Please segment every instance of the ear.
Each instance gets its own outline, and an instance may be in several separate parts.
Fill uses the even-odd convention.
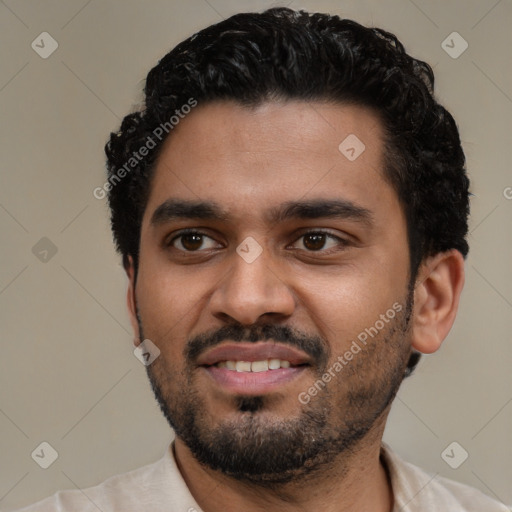
[[[137,320],[137,313],[135,291],[135,268],[132,256],[130,254],[128,257],[128,264],[124,267],[129,280],[127,292],[127,306],[133,331],[134,331],[134,345],[137,346],[141,343],[138,321]]]
[[[412,347],[422,353],[432,353],[438,350],[449,332],[454,322],[458,308],[459,300],[464,284],[464,259],[461,253],[455,249],[446,252],[437,254],[427,259],[420,265],[414,293],[414,316],[412,322]]]

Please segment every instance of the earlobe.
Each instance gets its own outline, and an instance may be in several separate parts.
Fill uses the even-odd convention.
[[[464,283],[464,260],[462,254],[456,250],[452,250],[437,254],[427,259],[420,267],[414,293],[414,314],[412,322],[412,347],[418,351],[427,354],[437,351],[453,325],[457,311],[460,297]]]
[[[141,343],[138,323],[137,318],[137,311],[135,293],[135,268],[132,256],[128,256],[129,265],[126,265],[125,270],[129,280],[127,291],[127,306],[134,335],[134,345],[137,346]]]

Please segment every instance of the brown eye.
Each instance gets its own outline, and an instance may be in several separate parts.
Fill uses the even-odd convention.
[[[195,234],[187,234],[181,236],[181,243],[183,247],[187,250],[192,251],[196,250],[200,248],[203,242],[203,236]]]
[[[189,232],[182,232],[170,240],[166,245],[182,252],[198,252],[199,250],[212,249],[218,247],[218,244],[209,236],[201,232],[195,231],[191,231]]]
[[[318,230],[320,231],[309,231],[302,234],[296,241],[294,245],[296,249],[300,249],[307,252],[318,252],[322,254],[326,254],[330,253],[334,250],[345,250],[349,244],[350,245],[348,241],[331,233],[331,232]]]
[[[326,240],[326,235],[322,233],[311,233],[304,235],[304,246],[309,250],[315,251],[323,248],[325,244]]]

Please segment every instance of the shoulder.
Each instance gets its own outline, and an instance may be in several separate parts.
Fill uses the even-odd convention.
[[[395,500],[395,510],[406,512],[420,512],[434,510],[450,510],[450,512],[480,512],[484,510],[488,512],[510,512],[510,509],[503,504],[489,497],[477,489],[434,474],[430,474],[418,467],[402,459],[383,442],[381,453],[389,472]]]
[[[125,512],[140,512],[140,510],[158,510],[164,507],[170,512],[174,510],[187,510],[195,506],[195,502],[187,491],[186,485],[181,476],[173,456],[171,443],[161,459],[155,462],[128,472],[113,476],[96,486],[83,489],[79,489],[60,491],[49,497],[15,512],[96,512],[100,511],[107,512],[121,510]]]

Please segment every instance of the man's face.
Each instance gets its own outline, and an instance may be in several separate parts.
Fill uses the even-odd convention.
[[[161,407],[176,433],[198,460],[227,474],[256,481],[286,481],[323,466],[360,440],[382,432],[390,403],[401,381],[410,351],[408,283],[409,259],[405,218],[393,188],[383,178],[384,150],[382,127],[375,114],[361,107],[298,102],[268,103],[251,110],[229,102],[200,105],[180,123],[167,141],[157,163],[142,224],[139,264],[135,295],[141,337],[150,339],[162,352],[147,370]],[[353,134],[365,145],[364,151],[354,143]],[[209,203],[190,211],[191,203]]]

